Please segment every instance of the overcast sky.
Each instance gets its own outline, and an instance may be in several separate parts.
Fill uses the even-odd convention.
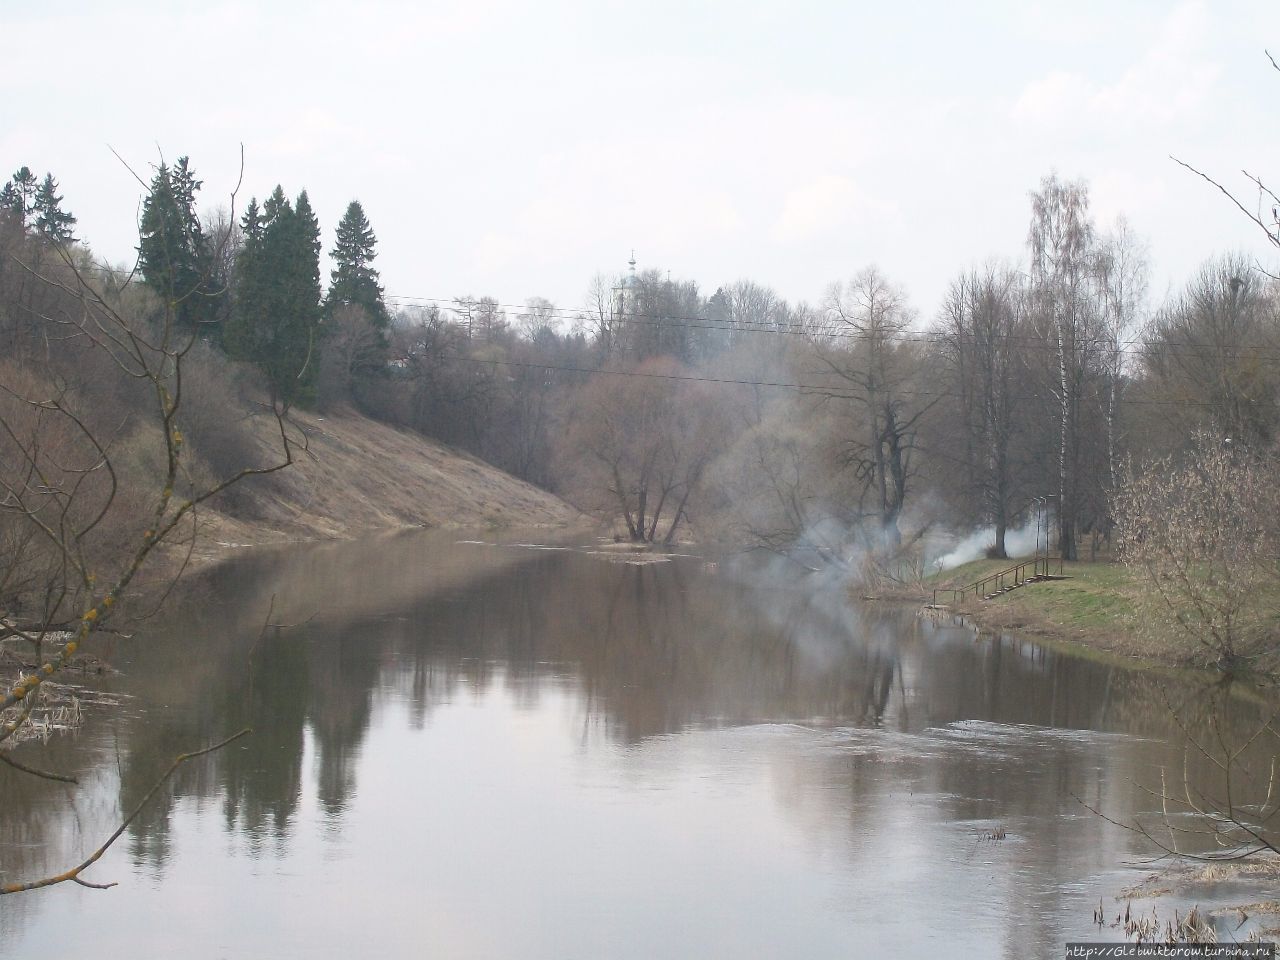
[[[743,277],[771,285],[788,299],[818,301],[827,285],[872,262],[901,284],[926,318],[957,271],[993,256],[1023,257],[1031,191],[1048,171],[1088,179],[1099,224],[1124,213],[1150,246],[1156,300],[1209,256],[1232,248],[1266,256],[1265,240],[1224,198],[1167,159],[1174,153],[1250,195],[1241,168],[1280,180],[1280,77],[1265,60],[1268,45],[1280,56],[1280,4],[1277,0],[1021,2],[622,2],[294,3],[165,2],[40,4],[0,0],[6,63],[0,110],[0,164],[56,174],[83,239],[112,263],[131,257],[141,189],[108,146],[146,176],[158,157],[187,154],[204,182],[203,205],[225,203],[245,150],[244,201],[281,183],[290,195],[307,189],[331,247],[334,226],[352,197],[361,200],[379,238],[379,265],[388,294],[434,297],[489,294],[513,304],[535,295],[578,308],[593,273],[622,271],[633,247],[640,264],[698,281],[705,291]]]

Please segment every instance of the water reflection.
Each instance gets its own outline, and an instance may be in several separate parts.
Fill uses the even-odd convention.
[[[180,773],[173,790],[149,805],[128,834],[130,867],[116,854],[94,870],[126,882],[107,895],[74,889],[5,900],[0,918],[3,943],[124,951],[151,910],[212,910],[182,936],[231,956],[403,952],[409,943],[457,956],[844,955],[878,935],[899,941],[898,955],[1011,956],[1056,955],[1067,937],[1087,937],[1090,907],[1120,886],[1120,859],[1147,851],[1137,839],[1084,810],[1076,796],[1121,818],[1150,807],[1162,765],[1181,767],[1171,706],[1187,724],[1204,723],[1197,685],[1059,655],[1031,644],[974,640],[968,631],[891,609],[854,609],[836,595],[707,573],[697,562],[628,566],[570,551],[541,551],[421,535],[259,554],[216,569],[187,595],[163,628],[117,652],[123,676],[106,682],[135,700],[78,738],[54,743],[45,762],[84,774],[77,792],[1,773],[0,865],[6,878],[64,867],[138,801],[171,756],[249,725],[255,734]],[[349,914],[333,887],[364,897],[377,924],[357,934],[335,918]],[[268,932],[252,948],[214,923],[213,914]],[[1243,702],[1227,718],[1237,732],[1256,720],[1257,710]],[[1207,762],[1191,758],[1191,776],[1208,780]],[[1007,839],[984,839],[999,825]]]

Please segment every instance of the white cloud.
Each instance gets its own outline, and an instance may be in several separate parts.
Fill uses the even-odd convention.
[[[1075,72],[1055,70],[1026,86],[1012,108],[1014,118],[1021,121],[1064,127],[1102,123],[1128,127],[1185,122],[1190,114],[1210,106],[1220,66],[1205,59],[1202,48],[1208,22],[1207,10],[1201,0],[1189,0],[1174,10],[1162,23],[1153,40],[1140,57],[1110,83]]]
[[[1158,210],[1170,204],[1168,177],[1149,171],[1114,168],[1104,171],[1094,176],[1090,183],[1090,196],[1092,210],[1096,223],[1105,228],[1110,227],[1120,214],[1131,218],[1135,210]]]
[[[784,198],[781,212],[772,226],[771,235],[780,243],[794,245],[828,234],[839,228],[850,224],[859,206],[865,203],[864,195],[852,179],[827,173],[787,192]]]
[[[1036,122],[1053,123],[1080,112],[1095,92],[1095,87],[1081,75],[1060,70],[1052,72],[1027,86],[1014,105],[1013,114],[1016,119]]]

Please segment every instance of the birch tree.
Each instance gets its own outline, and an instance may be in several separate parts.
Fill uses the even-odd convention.
[[[1113,229],[1102,241],[1097,260],[1099,287],[1102,299],[1100,359],[1105,382],[1104,416],[1107,472],[1105,489],[1106,503],[1106,534],[1109,540],[1114,517],[1115,499],[1121,487],[1121,442],[1120,409],[1128,376],[1126,362],[1128,344],[1139,328],[1147,291],[1147,253],[1145,245],[1132,229],[1125,218],[1119,217]]]
[[[1040,335],[1049,344],[1055,370],[1051,393],[1055,400],[1058,427],[1057,488],[1060,550],[1063,559],[1076,560],[1082,484],[1081,471],[1082,438],[1081,409],[1086,389],[1102,363],[1101,319],[1097,295],[1097,240],[1090,216],[1087,186],[1083,181],[1063,181],[1053,173],[1042,180],[1039,192],[1032,193],[1032,219],[1028,237],[1035,319]]]

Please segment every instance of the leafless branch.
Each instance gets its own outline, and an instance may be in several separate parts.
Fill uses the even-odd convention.
[[[160,789],[183,763],[216,751],[252,732],[251,728],[245,728],[221,741],[204,748],[177,756],[170,766],[105,842],[86,859],[76,866],[64,872],[34,881],[6,884],[0,887],[0,895],[24,892],[70,881],[98,889],[105,889],[116,884],[98,885],[81,879],[80,874],[99,860],[124,832]]]
[[[78,780],[73,777],[42,770],[22,763],[10,756],[8,752],[0,752],[0,762],[20,771],[44,779],[67,783],[78,784]]]

